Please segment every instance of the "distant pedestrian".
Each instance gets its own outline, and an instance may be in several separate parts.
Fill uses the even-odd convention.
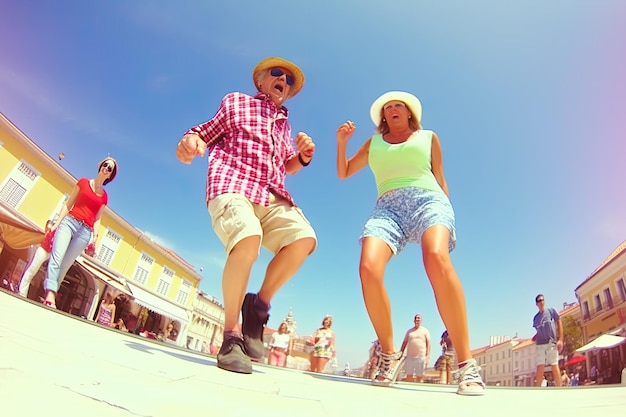
[[[269,346],[270,350],[268,364],[281,367],[286,367],[287,356],[290,354],[291,339],[286,322],[282,322],[279,326],[278,330],[274,332],[270,341]]]
[[[561,379],[561,386],[569,386],[570,384],[570,378],[568,375],[566,370],[564,369],[562,370]]]
[[[311,336],[311,341],[313,345],[313,349],[310,356],[311,363],[310,367],[310,371],[319,373],[323,372],[328,362],[332,359],[336,357],[335,336],[335,332],[331,330],[332,322],[332,316],[325,316],[322,322],[322,327],[318,328]]]
[[[30,285],[33,278],[40,269],[44,262],[49,259],[52,248],[54,233],[52,229],[53,224],[52,220],[47,220],[44,231],[44,238],[37,248],[31,261],[27,268],[24,272],[20,281],[19,288],[19,294],[23,297],[27,297]]]
[[[430,334],[427,328],[421,325],[422,319],[421,313],[414,316],[414,326],[407,331],[403,340],[400,351],[404,354],[406,348],[406,358],[404,367],[406,375],[405,380],[409,382],[423,382],[423,375],[429,361],[431,345]]]
[[[371,346],[369,350],[368,361],[366,365],[366,372],[364,377],[370,380],[374,378],[378,369],[380,365],[381,359],[382,347],[378,339],[373,341]]]
[[[102,300],[97,312],[96,318],[96,322],[101,325],[108,327],[114,327],[115,323],[114,319],[116,310],[116,306],[113,300],[111,293],[107,292]]]
[[[348,159],[346,147],[356,128],[350,120],[344,123],[336,130],[337,146],[337,172],[340,179],[348,178],[369,165],[376,181],[378,197],[374,209],[365,224],[361,238],[361,254],[359,269],[363,297],[370,320],[383,347],[381,367],[371,383],[388,387],[398,376],[400,356],[394,346],[390,301],[385,286],[385,268],[393,256],[399,254],[408,243],[421,244],[422,261],[433,291],[442,320],[453,338],[459,361],[457,393],[463,395],[484,395],[485,385],[479,372],[480,368],[471,355],[464,290],[449,255],[456,245],[454,211],[450,202],[448,187],[444,174],[440,138],[432,131],[421,128],[422,107],[418,98],[406,92],[392,91],[382,95],[371,105],[370,114],[378,132],[363,143],[354,156]]]
[[[449,335],[446,329],[441,336],[440,344],[442,348],[443,358],[441,366],[440,380],[444,379],[441,377],[445,375],[445,381],[448,385],[452,383],[452,372],[454,369],[456,358],[455,350],[453,344],[451,337]]]
[[[591,368],[590,371],[590,378],[593,383],[597,383],[598,377],[598,373],[599,375],[598,369],[595,363],[594,363]]]
[[[536,330],[536,361],[537,365],[536,376],[536,385],[539,386],[544,382],[541,378],[544,374],[544,366],[551,366],[553,378],[557,386],[561,386],[561,380],[558,362],[558,356],[563,346],[563,327],[559,316],[555,309],[545,307],[545,298],[543,294],[538,294],[535,299],[539,312],[533,317],[533,326]]]

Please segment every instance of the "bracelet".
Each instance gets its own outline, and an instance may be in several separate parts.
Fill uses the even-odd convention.
[[[298,159],[301,165],[304,167],[308,166],[310,164],[311,160],[310,160],[307,162],[305,162],[302,158],[301,154],[299,152],[298,155]]]

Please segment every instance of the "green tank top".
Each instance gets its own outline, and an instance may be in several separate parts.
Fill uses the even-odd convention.
[[[431,159],[432,138],[433,132],[429,130],[418,130],[406,142],[398,144],[390,144],[385,141],[380,133],[373,136],[370,144],[368,162],[376,181],[379,197],[391,190],[408,187],[414,187],[444,193],[432,172]]]

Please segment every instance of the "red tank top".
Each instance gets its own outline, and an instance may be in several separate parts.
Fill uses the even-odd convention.
[[[105,190],[100,197],[93,191],[90,185],[90,180],[86,178],[81,178],[78,182],[79,192],[75,202],[69,213],[71,215],[77,219],[82,221],[93,228],[95,222],[95,218],[100,208],[108,203],[108,196]]]

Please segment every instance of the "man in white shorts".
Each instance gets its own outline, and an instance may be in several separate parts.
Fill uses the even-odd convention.
[[[406,381],[411,382],[423,382],[424,371],[429,361],[431,344],[430,338],[430,334],[427,328],[421,326],[422,318],[421,314],[416,314],[414,318],[414,327],[408,330],[405,335],[401,348],[402,354],[407,349],[405,364]]]
[[[536,339],[536,361],[537,365],[536,376],[536,386],[541,386],[544,375],[544,368],[546,365],[551,366],[554,382],[557,386],[561,386],[561,381],[558,363],[558,355],[563,347],[563,329],[559,315],[554,308],[545,308],[545,299],[543,294],[538,294],[535,299],[539,312],[533,317],[533,327],[537,330]]]

